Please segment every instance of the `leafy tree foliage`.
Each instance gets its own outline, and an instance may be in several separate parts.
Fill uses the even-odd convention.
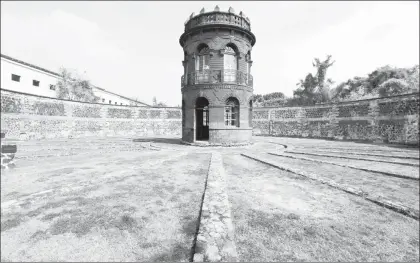
[[[62,67],[60,70],[61,79],[57,80],[57,88],[56,90],[58,98],[71,100],[78,101],[89,102],[93,103],[99,101],[99,97],[95,95],[92,89],[91,85],[89,81],[78,77],[74,77],[70,71]]]
[[[153,98],[153,106],[156,107],[166,107],[167,105],[165,103],[161,102],[157,102],[157,100],[155,96]]]
[[[349,100],[353,100],[367,98],[382,97],[415,92],[419,92],[419,65],[415,65],[414,67],[408,68],[400,68],[385,66],[377,69],[370,73],[367,78],[356,77],[340,84],[332,91],[332,101]]]
[[[297,84],[298,88],[294,90],[292,98],[286,98],[282,92],[276,92],[263,95],[259,94],[255,94],[252,99],[254,107],[273,106],[302,106],[313,105],[317,103],[323,103],[331,101],[354,100],[380,97],[419,92],[419,65],[409,68],[399,68],[388,66],[384,66],[377,69],[372,72],[366,77],[355,77],[345,82],[340,83],[333,88],[331,87],[334,83],[331,79],[327,78],[327,70],[334,64],[330,55],[323,61],[315,57],[312,64],[316,69],[316,74],[308,73],[304,79],[300,80]]]
[[[253,105],[256,107],[269,106],[280,106],[284,105],[286,100],[285,95],[281,92],[274,92],[268,94],[262,95],[258,94],[254,94],[252,98]]]
[[[307,74],[304,80],[300,80],[300,82],[296,85],[300,87],[293,92],[293,98],[288,101],[288,105],[292,106],[301,105],[313,105],[317,103],[325,102],[329,101],[330,86],[334,83],[331,79],[326,79],[327,69],[333,65],[335,61],[331,62],[332,55],[328,55],[326,59],[322,62],[319,58],[315,58],[312,64],[316,69],[316,74],[314,77],[311,72]]]

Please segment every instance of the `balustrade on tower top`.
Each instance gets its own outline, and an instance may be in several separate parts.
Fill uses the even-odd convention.
[[[180,43],[184,48],[184,74],[181,78],[181,87],[202,84],[235,84],[253,87],[253,79],[250,70],[252,64],[249,47],[255,43],[255,37],[250,31],[250,21],[241,11],[239,15],[235,14],[233,8],[229,8],[228,12],[221,12],[217,5],[215,10],[207,13],[202,9],[199,15],[195,16],[192,14],[185,25],[185,31],[180,39]],[[201,43],[192,50],[187,48],[193,38],[200,39]],[[219,36],[220,32],[225,32],[230,38],[229,42],[221,45],[220,42],[224,43]],[[210,43],[210,49],[207,43]],[[240,45],[240,49],[236,46]],[[232,40],[235,39],[235,44]]]

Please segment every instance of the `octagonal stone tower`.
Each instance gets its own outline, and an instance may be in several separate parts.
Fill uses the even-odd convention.
[[[197,16],[193,12],[185,24],[185,30],[179,39],[184,51],[184,74],[181,79],[182,93],[182,141],[189,143],[202,143],[210,145],[242,145],[247,144],[251,141],[252,133],[252,107],[253,81],[251,73],[251,50],[256,41],[255,37],[250,28],[250,20],[241,12],[237,15],[231,7],[227,12],[220,11],[217,5],[213,12],[205,12],[204,7]]]

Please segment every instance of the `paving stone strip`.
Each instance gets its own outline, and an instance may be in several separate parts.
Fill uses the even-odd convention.
[[[195,250],[193,260],[195,262],[216,262],[220,261],[227,262],[234,262],[238,261],[238,257],[234,240],[234,231],[231,216],[231,211],[227,193],[225,174],[223,166],[221,153],[213,152],[212,155],[202,207],[200,221],[199,229],[195,246]]]
[[[283,170],[314,180],[332,187],[354,195],[359,196],[378,205],[385,207],[389,209],[407,216],[417,220],[419,220],[420,214],[419,210],[417,210],[407,207],[402,204],[395,202],[390,201],[376,196],[370,195],[366,192],[360,189],[357,189],[339,184],[331,180],[325,179],[313,173],[311,173],[276,163],[272,161],[256,155],[252,154],[248,154],[242,153],[241,155],[246,157],[274,167]]]
[[[323,149],[323,150],[316,149],[316,151],[322,152],[335,153],[340,153],[352,155],[363,155],[367,156],[384,157],[394,158],[407,159],[419,160],[419,157],[414,156],[402,155],[391,155],[379,154],[367,153],[355,152],[341,151],[327,150]],[[306,150],[306,148],[304,149],[297,149],[296,147],[296,150]],[[309,149],[312,150],[314,149]]]
[[[338,147],[333,145],[329,147],[319,147],[318,145],[317,150],[321,149],[329,151],[330,150],[350,151],[358,151],[377,152],[392,152],[405,153],[416,152],[412,150],[400,150],[395,148],[389,147],[377,147],[373,148],[359,147],[356,148],[352,147]],[[298,146],[296,148],[314,149],[312,148],[314,147],[306,146]]]
[[[338,155],[332,155],[317,153],[302,152],[294,151],[284,151],[287,153],[297,154],[308,155],[318,156],[325,157],[341,158],[346,159],[351,159],[367,161],[381,162],[395,164],[413,166],[419,166],[419,164],[409,163],[405,162],[401,162],[389,161],[374,159],[365,158],[355,157],[342,156]]]
[[[308,158],[302,157],[297,157],[292,155],[277,153],[270,153],[268,154],[274,155],[291,158],[296,159],[306,160],[308,161],[325,163],[339,166],[346,167],[359,170],[383,174],[389,176],[413,180],[419,180],[419,177],[409,176],[398,174],[391,173],[375,170],[364,168],[359,167],[350,165],[340,164],[333,162]]]

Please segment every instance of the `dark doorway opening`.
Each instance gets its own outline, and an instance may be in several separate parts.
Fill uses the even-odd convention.
[[[209,138],[209,106],[208,108],[209,103],[207,99],[202,97],[199,97],[196,102],[196,140],[208,140]]]

